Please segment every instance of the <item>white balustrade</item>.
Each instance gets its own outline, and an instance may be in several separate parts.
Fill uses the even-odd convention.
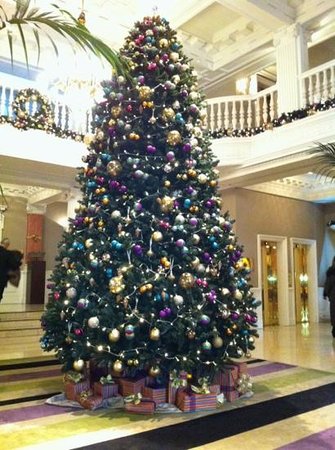
[[[300,77],[301,83],[301,104],[305,106],[332,98],[334,98],[335,92],[335,59],[322,65],[304,72]]]
[[[277,104],[277,89],[275,85],[254,95],[237,95],[212,98],[207,100],[207,125],[211,131],[222,129],[242,129],[262,126],[267,123],[278,117]]]

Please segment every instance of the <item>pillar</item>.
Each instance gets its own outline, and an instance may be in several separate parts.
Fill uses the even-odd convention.
[[[293,111],[305,106],[302,104],[301,85],[300,76],[304,71],[308,70],[308,49],[307,44],[309,35],[300,24],[294,24],[281,29],[276,34],[274,40],[274,44],[276,51],[277,77],[278,99],[278,111],[279,115],[283,113]]]

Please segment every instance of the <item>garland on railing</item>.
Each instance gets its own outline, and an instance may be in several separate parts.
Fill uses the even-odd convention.
[[[329,99],[323,102],[315,103],[313,105],[309,105],[304,108],[281,114],[281,116],[275,119],[270,122],[258,127],[239,129],[220,129],[213,131],[208,131],[209,137],[213,139],[217,139],[225,137],[247,137],[256,135],[266,131],[292,122],[298,120],[305,118],[318,112],[328,110],[335,107],[335,98]]]
[[[69,138],[79,142],[86,142],[90,137],[71,130],[66,130],[56,125],[54,121],[51,104],[46,96],[44,96],[35,89],[29,88],[27,89],[19,90],[12,104],[12,108],[14,115],[14,119],[8,116],[0,115],[0,124],[10,124],[17,128],[22,130],[33,129],[43,130],[60,138]],[[217,139],[225,137],[246,137],[253,136],[280,126],[299,120],[316,113],[316,112],[328,110],[335,107],[335,97],[322,102],[315,103],[304,108],[281,114],[281,116],[259,127],[239,129],[220,129],[213,131],[208,131],[209,138],[213,139]],[[35,112],[32,114],[25,108],[32,102],[36,102],[37,107]]]
[[[66,130],[56,125],[53,114],[51,104],[48,98],[35,89],[29,88],[18,91],[12,104],[13,118],[8,116],[0,115],[0,124],[11,124],[16,128],[21,130],[34,129],[42,130],[61,138],[69,138],[79,142],[84,141],[84,135],[83,135],[71,130]],[[26,108],[34,102],[36,105],[36,110],[32,113]]]

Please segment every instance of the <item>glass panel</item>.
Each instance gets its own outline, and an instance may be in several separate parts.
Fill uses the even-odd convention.
[[[278,261],[277,246],[276,242],[262,241],[261,243],[262,265],[262,297],[263,301],[262,305],[263,309],[263,319],[264,325],[278,325],[278,278],[277,280],[278,272]]]
[[[309,313],[308,312],[308,281],[307,258],[307,254],[308,246],[301,244],[294,244],[294,269],[295,301],[296,323],[304,323],[308,322]]]

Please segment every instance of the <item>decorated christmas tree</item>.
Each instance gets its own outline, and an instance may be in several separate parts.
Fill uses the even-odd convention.
[[[181,44],[166,20],[154,15],[136,24],[127,37],[120,54],[129,62],[129,79],[122,76],[102,83],[105,100],[95,107],[94,133],[84,160],[86,166],[77,174],[83,196],[59,247],[56,266],[51,278],[49,303],[42,318],[43,336],[40,344],[45,351],[56,351],[65,371],[75,370],[80,371],[90,362],[133,376],[140,371],[164,378],[172,371],[186,371],[196,379],[214,374],[231,358],[248,357],[254,347],[257,303],[250,290],[248,271],[242,258],[242,252],[232,228],[233,222],[228,213],[221,213],[221,200],[218,193],[218,171],[204,127],[204,99],[198,91],[197,78],[190,61],[183,53]]]

